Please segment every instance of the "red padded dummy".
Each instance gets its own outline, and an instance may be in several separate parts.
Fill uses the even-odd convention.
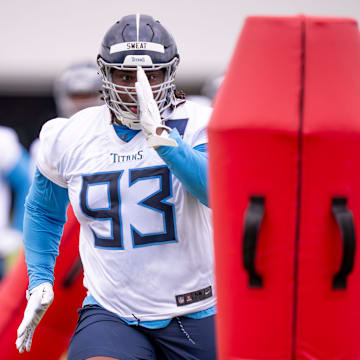
[[[35,359],[39,360],[52,359],[56,360],[66,351],[77,321],[77,310],[80,306],[85,295],[85,290],[82,284],[82,268],[80,268],[78,247],[79,225],[70,206],[68,213],[68,219],[65,227],[55,268],[54,301],[35,330],[31,351],[29,353],[25,352],[20,356],[15,346],[16,336],[16,331],[22,320],[26,304],[25,292],[28,285],[27,271],[23,251],[19,256],[16,263],[0,284],[0,359],[8,360],[19,359]]]
[[[305,58],[302,175],[300,236],[298,258],[299,262],[296,359],[360,359],[360,277],[357,248],[355,252],[354,269],[347,278],[346,289],[333,289],[333,277],[339,270],[343,255],[342,241],[337,223],[331,213],[332,199],[339,196],[347,199],[347,208],[352,212],[357,240],[360,235],[360,38],[357,23],[348,19],[308,19],[305,23]]]
[[[356,195],[359,181],[360,127],[360,110],[360,40],[356,23],[352,20],[306,18],[301,16],[290,18],[247,18],[218,97],[209,127],[210,197],[213,214],[218,301],[217,331],[219,359],[277,359],[360,359],[360,315],[355,306],[360,301],[360,284],[356,265],[349,276],[333,287],[333,279],[342,261],[342,238],[332,210],[332,199],[340,197],[340,211],[346,206],[341,203],[347,200],[346,220],[348,228],[346,241],[352,240],[351,231],[353,224],[350,210],[360,206],[360,197]],[[360,220],[359,215],[354,214],[355,229]]]

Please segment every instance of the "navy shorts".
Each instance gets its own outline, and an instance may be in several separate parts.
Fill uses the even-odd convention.
[[[97,356],[105,356],[123,360],[195,360],[216,360],[214,316],[207,317],[202,319],[193,319],[182,316],[174,318],[167,327],[160,329],[149,329],[139,326],[128,325],[115,314],[95,305],[80,308],[78,324],[70,343],[68,360],[82,360]]]

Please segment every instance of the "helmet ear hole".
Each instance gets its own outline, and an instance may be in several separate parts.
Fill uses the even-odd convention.
[[[160,83],[153,86],[153,93],[163,119],[169,118],[176,104],[175,95],[175,75],[179,60],[176,43],[171,35],[158,21],[149,16],[137,14],[127,16],[116,22],[105,35],[101,45],[97,63],[102,77],[105,102],[112,113],[122,123],[131,128],[140,128],[138,114],[130,110],[137,105],[136,97],[125,95],[134,93],[136,87],[130,86],[120,86],[114,83],[112,76],[114,70],[133,71],[140,65],[144,68],[145,72],[157,70],[163,70],[164,80]]]

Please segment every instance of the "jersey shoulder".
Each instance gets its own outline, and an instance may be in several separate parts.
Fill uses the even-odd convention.
[[[178,118],[187,118],[190,126],[194,130],[206,127],[208,123],[213,110],[211,107],[201,104],[195,102],[190,100],[186,100],[186,102],[178,107],[172,117],[173,119]]]
[[[52,148],[52,150],[57,149],[56,153],[67,150],[95,133],[100,124],[104,114],[104,110],[103,106],[99,106],[95,107],[91,107],[80,111],[69,118],[57,118],[47,121],[43,126],[40,133],[40,141],[41,147]]]
[[[71,156],[73,150],[81,143],[91,141],[91,137],[97,136],[102,130],[104,122],[105,110],[102,106],[97,107],[93,107],[82,110],[74,115],[70,118],[57,118],[50,120],[43,125],[40,134],[40,143],[38,153],[36,159],[36,163],[42,174],[59,186],[66,187],[66,183],[62,176],[62,170],[61,162]]]
[[[172,118],[177,117],[186,117],[193,122],[203,125],[202,126],[208,122],[212,112],[212,107],[189,100],[186,100],[184,103],[179,105],[174,114]]]
[[[199,144],[207,142],[206,128],[210,119],[212,112],[212,108],[208,106],[194,102],[190,100],[185,100],[187,101],[179,105],[169,121],[174,123],[168,125],[171,127],[175,127],[179,130],[180,129],[179,133],[183,138],[185,142],[189,143],[193,147]]]

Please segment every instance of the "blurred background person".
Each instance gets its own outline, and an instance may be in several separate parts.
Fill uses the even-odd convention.
[[[209,78],[203,85],[201,89],[201,95],[206,97],[206,98],[210,99],[211,104],[213,105],[216,97],[223,82],[225,75],[223,74],[215,77]]]
[[[21,238],[24,210],[25,199],[30,185],[30,171],[29,173],[30,164],[29,157],[27,152],[20,143],[16,132],[11,128],[0,126],[0,281],[5,273],[6,267],[5,261],[6,257],[16,252],[21,247]]]
[[[207,106],[213,106],[215,99],[216,96],[219,90],[225,76],[226,75],[219,75],[217,76],[208,78],[203,84],[200,90],[199,94],[188,95],[187,97],[188,99]]]
[[[53,89],[53,94],[56,107],[57,116],[68,118],[77,112],[85,108],[102,104],[101,95],[102,82],[96,65],[89,62],[79,62],[69,66],[55,79]],[[30,151],[31,157],[35,160],[38,149],[39,140],[37,137],[30,146]]]

